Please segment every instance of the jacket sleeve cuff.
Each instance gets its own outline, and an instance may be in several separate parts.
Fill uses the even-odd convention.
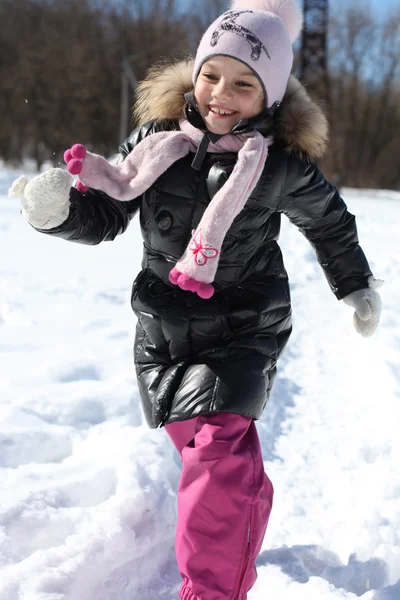
[[[372,275],[355,280],[351,280],[344,282],[336,288],[334,286],[333,291],[338,300],[341,300],[353,292],[359,290],[368,288],[377,290],[376,289],[380,288],[383,284],[383,280],[377,279]]]

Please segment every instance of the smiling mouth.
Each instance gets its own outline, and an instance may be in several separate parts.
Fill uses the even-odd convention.
[[[225,109],[209,105],[208,107],[210,112],[215,115],[222,116],[226,117],[234,115],[236,112],[229,109]]]

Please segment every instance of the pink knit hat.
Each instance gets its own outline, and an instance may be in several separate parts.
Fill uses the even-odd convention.
[[[213,56],[227,56],[239,60],[255,72],[263,86],[266,100],[266,107],[272,107],[275,102],[280,102],[285,93],[293,62],[293,54],[292,45],[299,35],[302,27],[303,19],[301,9],[295,0],[233,0],[231,4],[231,10],[226,12],[214,21],[205,33],[198,47],[193,74],[193,83],[195,84],[203,63]]]

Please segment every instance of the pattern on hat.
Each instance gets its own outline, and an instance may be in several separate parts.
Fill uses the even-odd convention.
[[[270,60],[271,58],[267,49],[258,37],[253,32],[237,23],[236,20],[241,14],[254,12],[246,10],[237,12],[233,11],[229,11],[225,14],[223,19],[213,33],[211,37],[210,46],[216,46],[220,38],[224,33],[229,32],[245,38],[248,41],[251,48],[251,60],[258,61],[263,50],[264,50]]]

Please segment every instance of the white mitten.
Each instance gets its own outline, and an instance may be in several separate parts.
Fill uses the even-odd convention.
[[[343,298],[344,302],[355,309],[353,320],[355,329],[364,337],[369,337],[375,332],[379,324],[382,307],[381,297],[375,290],[383,285],[383,280],[378,280],[371,276],[368,280],[369,287],[355,291]]]
[[[25,219],[34,227],[41,229],[50,229],[56,227],[65,221],[68,217],[70,205],[70,189],[73,183],[73,178],[69,172],[59,168],[52,168],[28,181],[25,176],[19,177],[12,185],[8,192],[9,197],[21,197],[21,212]]]

